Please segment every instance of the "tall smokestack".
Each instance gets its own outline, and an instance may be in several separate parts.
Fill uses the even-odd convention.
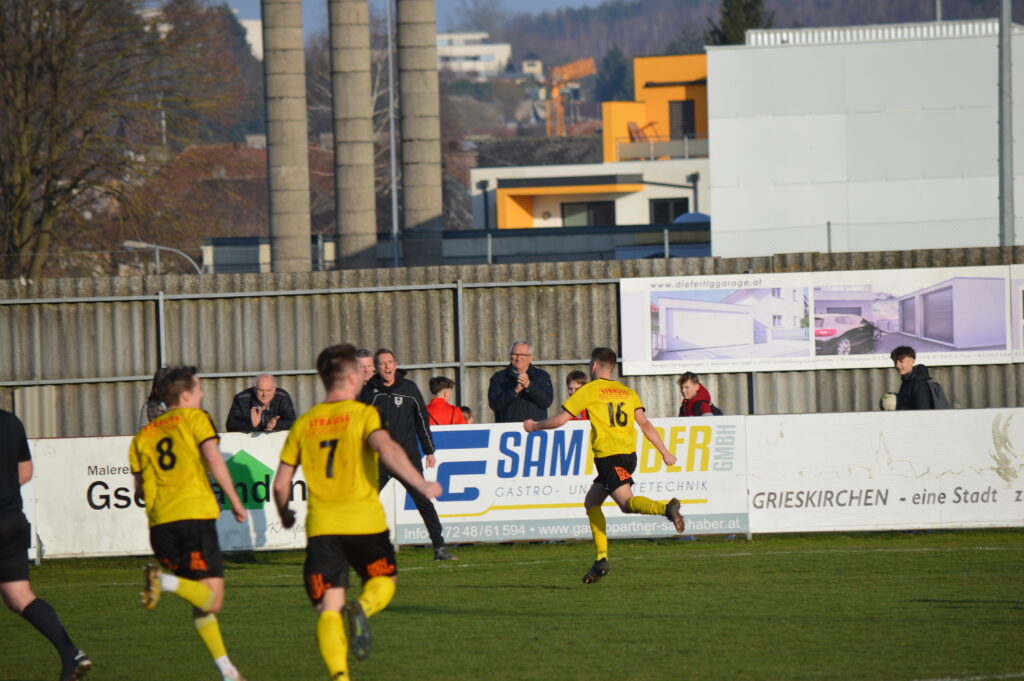
[[[377,240],[374,159],[374,145],[369,0],[329,0],[335,163],[335,196],[340,264],[347,268],[375,266]]]
[[[434,265],[441,263],[442,172],[441,166],[440,126],[436,36],[436,0],[397,0],[397,31],[401,125],[403,235],[404,264],[409,265]]]
[[[273,272],[307,272],[311,270],[311,242],[308,155],[308,137],[305,82],[303,21],[301,0],[261,0],[264,47],[264,68],[266,107],[269,202],[269,226]]]

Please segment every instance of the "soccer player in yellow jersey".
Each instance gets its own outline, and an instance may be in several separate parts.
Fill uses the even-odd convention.
[[[129,452],[130,466],[135,479],[136,493],[145,502],[150,528],[150,541],[156,558],[166,571],[147,564],[145,586],[142,596],[143,606],[150,610],[156,607],[162,591],[174,593],[192,605],[194,625],[225,681],[245,681],[228,657],[215,613],[219,612],[224,598],[223,563],[216,530],[220,507],[209,480],[211,474],[229,501],[235,518],[243,523],[248,515],[233,486],[231,477],[218,447],[218,436],[209,414],[201,409],[203,390],[195,367],[176,366],[168,368],[158,380],[157,390],[169,410],[144,426],[133,439]]]
[[[354,346],[345,344],[326,348],[317,358],[317,369],[326,390],[326,399],[301,416],[291,427],[273,483],[274,497],[285,529],[295,525],[295,513],[289,507],[292,481],[297,467],[303,464],[309,497],[306,521],[307,542],[304,581],[308,597],[318,610],[317,643],[332,681],[349,679],[347,657],[350,640],[355,658],[364,660],[370,652],[370,634],[366,619],[385,608],[394,596],[397,571],[393,546],[390,542],[384,511],[378,496],[378,456],[391,471],[429,499],[441,494],[440,484],[426,481],[383,426],[378,408],[356,401],[363,385]],[[346,603],[350,566],[355,569],[364,584],[359,599]],[[342,623],[342,610],[348,629],[347,636]]]
[[[674,524],[677,534],[685,530],[685,522],[680,513],[680,502],[674,498],[666,503],[655,501],[646,497],[633,495],[631,487],[634,482],[632,475],[637,465],[635,423],[659,452],[666,465],[674,465],[677,458],[668,451],[653,425],[647,418],[640,398],[633,390],[611,378],[617,363],[617,354],[609,348],[598,347],[593,350],[590,365],[591,381],[578,389],[563,404],[562,413],[542,421],[526,420],[523,425],[526,432],[560,427],[586,409],[591,425],[591,443],[597,475],[584,501],[596,548],[596,561],[583,578],[584,583],[594,583],[608,573],[608,542],[602,504],[610,495],[622,512],[650,515],[664,515]]]

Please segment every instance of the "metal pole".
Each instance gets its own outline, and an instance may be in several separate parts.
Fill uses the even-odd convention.
[[[155,259],[156,274],[159,275],[161,274],[160,253],[158,246],[153,246]]]
[[[163,368],[166,364],[166,359],[165,355],[166,343],[165,305],[164,292],[159,290],[157,301],[157,336],[158,340],[157,355],[158,368]]]
[[[487,253],[486,252],[487,260],[487,264],[489,265],[493,264],[492,237],[492,236],[489,231],[486,235],[486,239]]]
[[[464,342],[463,311],[463,288],[461,280],[457,280],[455,294],[455,328],[456,334],[455,341],[456,345],[455,350],[455,361],[458,362],[456,387],[457,401],[461,404],[463,400],[463,382],[465,374]]]
[[[389,97],[389,130],[390,164],[391,214],[391,230],[392,264],[395,268],[400,266],[399,244],[398,239],[399,230],[397,184],[397,161],[395,115],[396,110],[395,101],[395,74],[393,60],[393,35],[394,31],[391,8],[393,0],[385,0],[386,12],[387,34]]]
[[[669,232],[668,228],[663,228],[663,251],[664,259],[669,259]]]
[[[942,22],[942,0],[935,0],[935,22]]]
[[[1012,103],[1011,71],[1012,67],[1012,43],[1011,0],[1001,0],[1001,4],[998,45],[999,63],[998,95],[999,99],[999,203],[999,246],[1015,246],[1015,222],[1014,199]]]
[[[832,254],[832,237],[831,222],[827,221],[826,225],[827,233],[827,253]],[[848,242],[847,248],[849,248],[849,244]]]

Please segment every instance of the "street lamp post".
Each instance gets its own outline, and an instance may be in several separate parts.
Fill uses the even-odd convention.
[[[202,274],[201,268],[189,255],[178,249],[136,240],[125,240],[122,245],[126,250],[138,250],[153,249],[154,253],[157,275],[161,275],[159,251],[163,250],[175,253],[187,259],[191,265],[195,268],[197,274]]]

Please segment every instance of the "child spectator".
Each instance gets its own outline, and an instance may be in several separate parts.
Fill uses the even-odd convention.
[[[459,407],[464,417],[466,424],[472,424],[476,421],[474,421],[472,409],[468,406],[463,405]]]
[[[432,401],[426,407],[431,425],[444,425],[465,424],[466,420],[461,409],[449,402],[454,385],[454,381],[444,376],[430,378],[429,388],[434,397]]]
[[[566,375],[566,386],[568,391],[568,395],[571,396],[579,389],[588,382],[586,374],[579,370],[573,370]],[[579,414],[569,420],[588,420],[587,412],[584,408]]]

